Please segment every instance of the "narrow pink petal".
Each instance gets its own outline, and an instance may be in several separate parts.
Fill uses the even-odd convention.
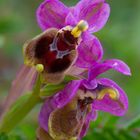
[[[100,30],[106,23],[110,14],[110,8],[108,4],[104,2],[106,1],[104,0],[81,0],[77,5],[75,8],[74,13],[73,13],[76,18],[80,20],[82,19],[87,21],[89,24],[90,32],[96,32]]]
[[[69,13],[66,18],[65,20],[65,24],[68,25],[75,26],[78,22],[72,13],[73,12],[69,12]]]
[[[111,113],[112,114],[118,116],[122,116],[127,112],[128,108],[128,98],[125,92],[113,81],[109,79],[104,78],[98,79],[98,84],[102,85],[100,86],[108,87],[116,89],[119,93],[120,95],[119,102],[111,99],[107,94],[102,100],[96,100],[93,102],[93,106],[95,110],[100,110]]]
[[[60,28],[64,27],[65,21],[65,19],[68,13],[69,13],[69,9],[62,3],[58,0],[44,0],[43,4],[42,2],[41,4],[37,10],[37,20],[40,27],[44,30],[45,30],[52,27]]]
[[[97,83],[96,79],[94,79],[90,81],[89,81],[85,79],[84,81],[83,79],[83,83],[82,83],[86,89],[92,90],[96,88],[97,87]]]
[[[78,139],[82,139],[85,135],[86,136],[87,133],[89,128],[91,119],[89,115],[87,115],[85,122],[83,126],[80,134],[80,138]]]
[[[131,73],[130,69],[127,65],[127,63],[126,65],[123,61],[116,59],[109,59],[111,60],[107,60],[102,63],[97,64],[91,68],[89,74],[89,78],[90,80],[93,79],[99,75],[111,69],[113,69],[125,75],[131,75]]]
[[[90,113],[87,115],[86,120],[81,131],[80,135],[80,139],[81,139],[85,136],[86,136],[87,133],[89,128],[90,122],[96,120],[97,116],[98,116],[97,111],[94,110],[94,108],[92,108]]]
[[[18,98],[23,94],[26,92],[30,91],[33,87],[36,77],[36,73],[35,69],[28,67],[24,65],[23,65],[20,70],[16,76],[15,80],[12,82],[12,86],[8,95],[5,101],[4,106],[4,112],[8,110],[9,108],[16,100]]]
[[[76,63],[77,66],[80,67],[85,68],[89,68],[93,66],[95,64],[102,59],[103,53],[102,45],[101,44],[98,39],[94,36],[87,33],[85,33],[84,37],[83,35],[83,40],[78,48],[78,57]]]
[[[131,71],[127,64],[122,61],[118,59],[109,59],[111,60],[107,60],[103,62],[106,63],[106,64],[114,69],[119,72],[125,75],[131,75]]]

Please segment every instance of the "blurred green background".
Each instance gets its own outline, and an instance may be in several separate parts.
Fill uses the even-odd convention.
[[[107,24],[101,31],[96,34],[102,43],[104,48],[104,59],[115,58],[121,59],[127,63],[130,67],[132,71],[132,77],[127,77],[122,75],[116,72],[110,71],[103,75],[116,81],[126,92],[129,98],[129,109],[127,114],[123,117],[115,124],[118,118],[114,117],[112,120],[112,117],[106,113],[100,113],[97,121],[92,123],[89,133],[85,139],[85,140],[100,139],[105,139],[109,140],[111,139],[115,139],[114,134],[122,136],[116,139],[130,139],[134,137],[137,140],[139,140],[138,136],[140,135],[139,127],[137,130],[137,134],[133,133],[134,130],[130,130],[125,135],[123,131],[112,132],[112,128],[118,130],[122,126],[123,126],[129,121],[136,117],[140,112],[140,48],[140,0],[107,0],[111,7],[111,15]],[[36,10],[38,6],[43,0],[0,0],[0,104],[2,104],[3,99],[8,93],[11,83],[15,76],[18,69],[23,62],[22,51],[22,46],[25,41],[35,36],[41,32],[41,30],[37,24],[36,19]],[[38,109],[34,109],[34,111],[12,131],[10,140],[35,140],[35,129],[37,125],[37,115]],[[62,0],[65,4],[70,5],[74,5],[78,0]],[[129,132],[132,131],[132,134],[128,135]]]

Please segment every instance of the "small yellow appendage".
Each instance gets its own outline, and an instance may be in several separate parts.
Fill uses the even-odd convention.
[[[81,20],[73,29],[71,33],[75,38],[79,37],[82,33],[83,32],[87,30],[88,28],[89,27],[87,22],[83,20]]]
[[[108,94],[110,98],[114,100],[118,100],[120,96],[119,92],[116,90],[112,88],[107,88],[103,89],[98,93],[97,98],[98,100],[102,100],[104,97],[104,96]]]
[[[45,67],[41,64],[37,64],[36,67],[37,72],[41,73],[42,71],[43,73],[44,68]]]

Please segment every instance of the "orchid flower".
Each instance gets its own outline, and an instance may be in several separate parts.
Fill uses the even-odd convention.
[[[21,119],[38,103],[43,102],[44,97],[40,95],[47,84],[60,84],[61,82],[65,82],[64,89],[56,93],[49,95],[47,94],[46,100],[41,109],[39,116],[39,127],[37,131],[37,136],[38,140],[79,140],[85,136],[88,130],[90,122],[97,119],[97,111],[102,111],[110,113],[117,116],[121,116],[125,114],[128,108],[128,98],[124,91],[112,80],[105,78],[98,78],[99,75],[110,69],[113,69],[126,75],[130,75],[131,73],[129,68],[125,63],[120,60],[114,59],[108,60],[101,62],[103,55],[102,45],[98,39],[93,33],[99,31],[107,22],[110,12],[110,8],[105,0],[82,0],[72,7],[68,7],[58,0],[44,0],[37,10],[37,20],[39,25],[44,32],[25,43],[23,47],[24,65],[14,81],[9,95],[5,103],[5,110],[7,110],[16,99],[24,92],[28,90],[32,90],[28,100],[21,105],[24,109],[24,112],[18,108],[14,113],[11,111],[12,116],[9,120],[7,113],[0,127],[1,132],[9,132],[20,120],[16,115],[20,113]],[[63,81],[66,74],[78,77],[79,79],[68,82]],[[7,126],[12,118],[14,120],[12,125]],[[29,103],[31,108],[27,107]]]
[[[91,34],[100,30],[104,26],[108,19],[110,13],[110,9],[108,4],[103,0],[90,1],[88,0],[81,0],[76,6],[72,7],[68,7],[66,6],[58,0],[45,0],[39,7],[37,10],[37,19],[39,26],[43,29],[44,33],[43,33],[31,40],[27,42],[24,46],[24,61],[26,65],[31,66],[39,64],[43,64],[43,76],[46,82],[58,82],[62,80],[65,74],[72,74],[77,75],[77,71],[83,72],[80,68],[89,68],[93,64],[102,59],[103,53],[101,44],[97,38]]]
[[[99,31],[103,27],[107,21],[110,13],[110,8],[108,4],[103,0],[81,0],[77,5],[72,7],[68,7],[58,0],[45,0],[39,7],[37,10],[37,20],[41,28],[44,32],[38,36],[29,41],[25,43],[23,51],[25,65],[23,65],[12,85],[10,92],[7,98],[5,106],[9,107],[17,98],[25,92],[29,91],[33,88],[34,84],[33,84],[36,79],[37,74],[34,66],[42,70],[43,76],[45,82],[60,82],[63,78],[65,74],[77,75],[82,72],[83,72],[83,68],[87,69],[93,64],[101,60],[103,55],[103,50],[100,42],[92,33]],[[64,40],[62,48],[57,46],[57,39],[61,40],[65,38],[61,36],[65,34],[66,40]],[[59,62],[55,63],[55,57],[63,57],[61,56],[68,57]],[[69,44],[65,46],[65,41]],[[54,51],[50,54],[50,49]],[[72,37],[72,42],[70,41]],[[73,47],[69,49],[68,47]]]
[[[101,29],[105,24],[109,16],[110,10],[109,5],[103,0],[91,1],[87,0],[83,0],[79,2],[76,6],[72,7],[68,7],[66,6],[58,0],[45,0],[39,7],[37,11],[37,18],[39,25],[43,30],[44,32],[40,35],[28,42],[24,46],[24,52],[25,64],[32,66],[39,64],[42,64],[44,68],[43,73],[44,81],[49,82],[54,82],[63,79],[64,74],[71,65],[75,65],[84,68],[88,68],[89,66],[97,61],[101,60],[103,53],[101,45],[99,41],[96,37],[91,34]],[[90,49],[96,55],[86,54],[85,53],[87,49]]]
[[[92,33],[99,31],[106,23],[108,19],[110,13],[110,9],[109,5],[104,1],[106,0],[80,0],[76,5],[72,7],[68,7],[58,0],[44,0],[39,7],[37,11],[37,17],[38,23],[42,30],[44,31],[49,28],[54,27],[58,29],[60,29],[64,27],[70,25],[68,26],[74,27],[76,26],[78,22],[83,21],[87,22],[88,26],[89,26],[87,30],[82,34],[81,39],[82,39],[80,44],[79,45],[78,49],[79,55],[76,62],[76,65],[82,67],[87,67],[92,63],[96,61],[100,61],[102,58],[103,53],[102,48],[99,41]],[[95,52],[96,56],[93,56],[86,54],[86,49],[90,49],[92,53],[93,52]],[[76,31],[75,37],[76,36],[80,33],[79,32],[76,27],[73,31]],[[90,48],[91,44],[97,46],[99,47],[97,48]]]
[[[75,140],[80,139],[85,136],[89,127],[90,121],[95,120],[97,116],[97,111],[101,111],[108,112],[112,114],[117,116],[121,116],[125,114],[128,108],[128,100],[127,96],[123,90],[113,81],[109,79],[105,78],[96,78],[101,74],[110,69],[113,69],[126,75],[131,75],[130,69],[125,63],[121,61],[116,59],[108,60],[101,63],[96,64],[90,71],[89,73],[85,74],[85,79],[72,81],[61,91],[57,93],[53,96],[47,99],[42,108],[40,112],[39,119],[40,128],[38,130],[38,136],[39,140],[50,138],[50,140],[56,140],[54,139],[60,140],[64,139],[65,140]]]

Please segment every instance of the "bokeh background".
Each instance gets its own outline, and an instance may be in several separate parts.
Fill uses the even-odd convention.
[[[113,117],[106,113],[100,113],[97,121],[92,123],[88,134],[83,140],[101,139],[105,139],[107,140],[114,139],[118,140],[133,139],[139,140],[140,131],[139,130],[140,126],[133,130],[129,130],[126,132],[119,130],[123,127],[134,118],[140,114],[140,49],[140,0],[107,0],[111,7],[111,15],[108,22],[104,28],[96,34],[102,43],[104,50],[104,59],[109,58],[116,58],[121,59],[127,63],[130,67],[132,71],[132,77],[127,77],[113,71],[110,71],[103,75],[112,79],[116,81],[126,92],[129,98],[129,108],[128,112],[125,116],[121,118]],[[43,0],[0,0],[0,104],[2,104],[3,100],[8,93],[11,83],[15,76],[19,68],[23,64],[22,47],[23,43],[27,40],[41,33],[41,30],[37,24],[36,19],[36,10],[38,6]],[[37,114],[39,110],[39,107],[37,107],[10,133],[10,140],[35,140],[35,130],[37,126]],[[78,0],[62,0],[65,4],[70,5],[74,5]]]

